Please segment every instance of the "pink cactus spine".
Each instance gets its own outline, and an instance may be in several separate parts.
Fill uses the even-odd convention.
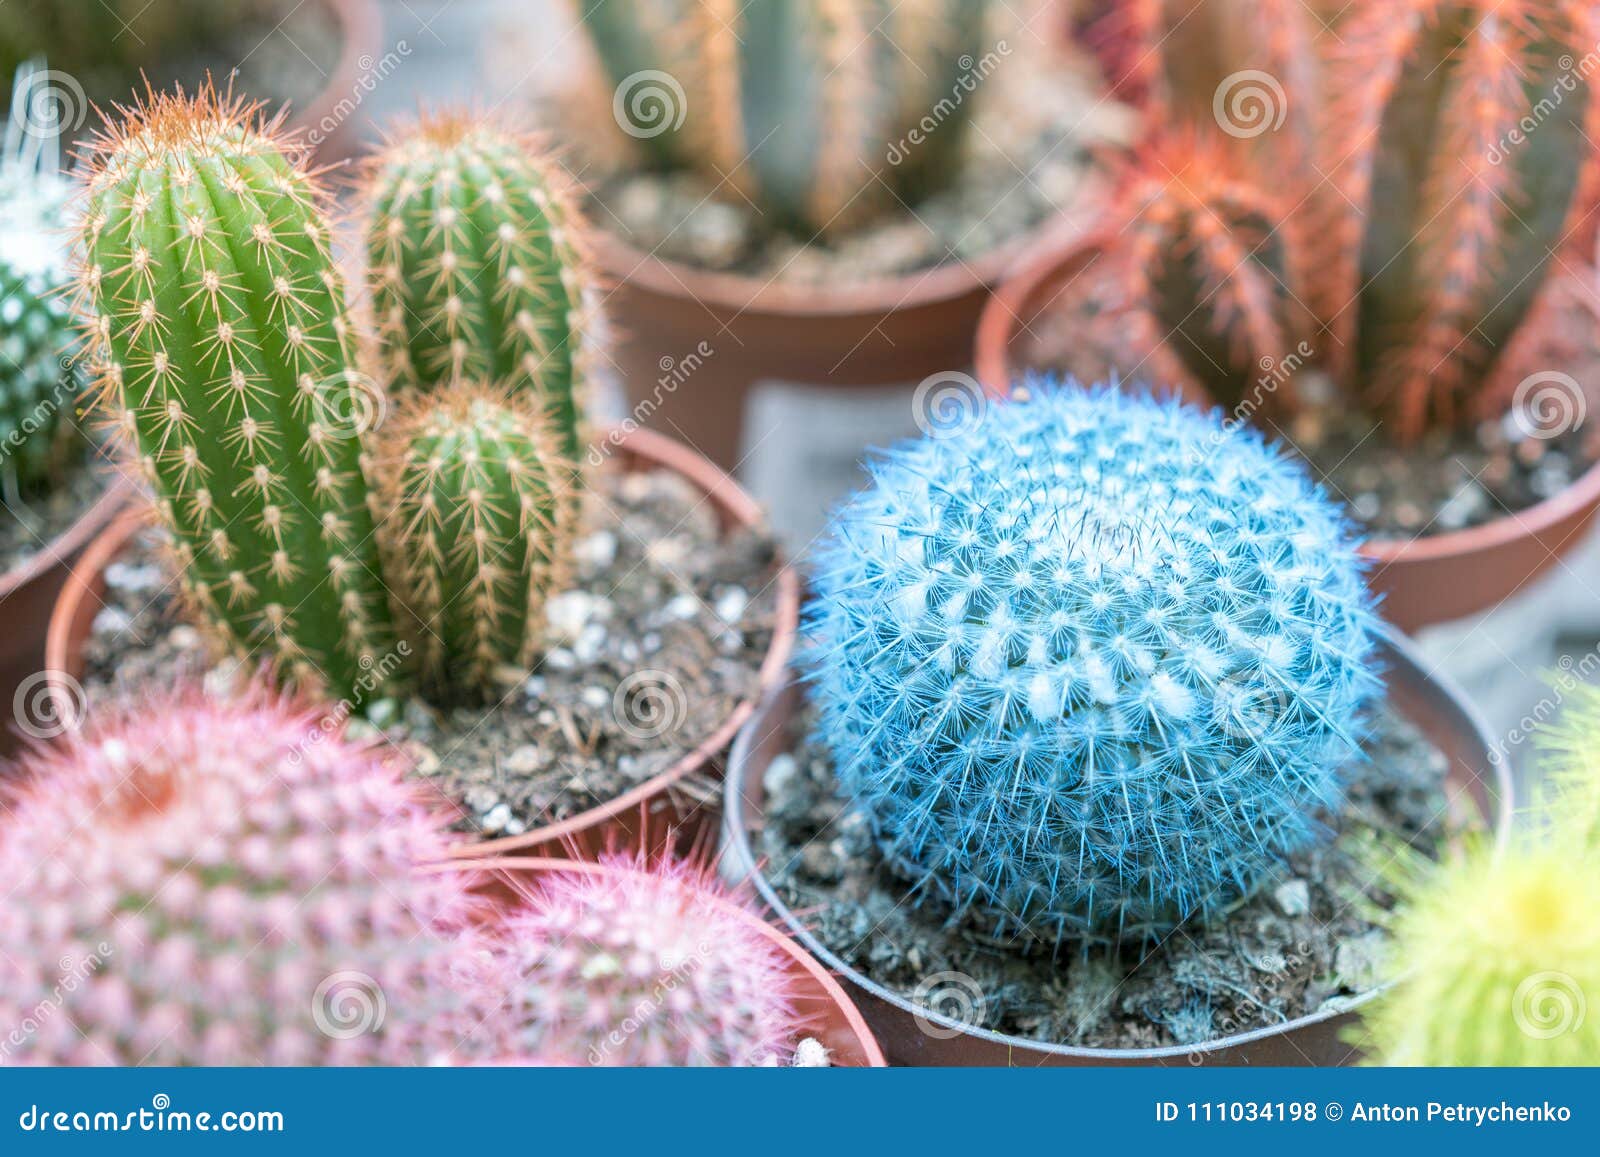
[[[493,986],[494,963],[475,927],[469,875],[419,873],[415,869],[446,854],[446,822],[377,750],[319,730],[315,716],[266,693],[225,705],[190,689],[118,708],[100,705],[85,730],[26,757],[0,826],[0,873],[13,899],[0,906],[0,1024],[21,1028],[0,1042],[0,1064],[412,1064],[505,1052],[505,1045],[454,993]]]
[[[763,933],[756,916],[746,912],[702,870],[678,863],[647,869],[632,860],[610,860],[607,871],[553,873],[541,879],[505,925],[506,946],[522,977],[510,996],[510,1017],[520,1051],[571,1063],[610,1066],[746,1066],[789,1063],[798,1034],[792,985],[781,949]]]

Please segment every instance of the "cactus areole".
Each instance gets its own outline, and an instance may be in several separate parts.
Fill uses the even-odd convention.
[[[808,615],[820,741],[831,750],[842,787],[869,820],[889,863],[912,882],[915,895],[973,915],[1002,934],[1027,933],[1043,939],[1141,939],[1220,911],[1267,880],[1288,855],[1324,833],[1318,817],[1341,803],[1343,770],[1356,757],[1363,716],[1379,688],[1372,660],[1376,622],[1347,523],[1297,464],[1256,435],[1198,412],[1114,391],[1037,381],[974,424],[898,447],[871,467],[871,483],[838,512],[818,563]]]

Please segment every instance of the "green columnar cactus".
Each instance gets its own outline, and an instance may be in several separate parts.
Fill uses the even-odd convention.
[[[67,248],[58,238],[65,229],[72,186],[60,175],[58,143],[47,125],[34,123],[35,78],[43,71],[30,63],[19,70],[13,87],[10,114],[0,165],[0,473],[6,494],[34,489],[62,463],[71,430],[77,380],[71,362],[77,343],[69,309],[56,293],[69,279]]]
[[[353,367],[354,341],[317,187],[255,107],[206,90],[150,97],[100,138],[93,151],[82,237],[82,280],[103,396],[137,457],[179,554],[186,589],[206,621],[238,650],[264,649],[290,681],[362,699],[393,632],[365,484],[360,439],[378,401]]]
[[[959,151],[983,47],[986,0],[770,0],[742,4],[727,0],[594,0],[583,5],[582,18],[615,88],[613,110],[624,131],[641,141],[654,163],[666,167],[694,167],[719,183],[725,180],[775,213],[781,222],[821,231],[846,226],[898,196],[914,201],[944,176]]]
[[[493,389],[464,382],[441,393],[413,395],[381,433],[378,460],[379,495],[390,515],[383,528],[390,575],[409,619],[427,690],[444,701],[492,688],[505,670],[525,672],[538,638],[544,603],[564,578],[578,514],[573,465],[560,452],[560,437],[537,409]]]
[[[575,460],[580,456],[584,364],[591,339],[585,314],[586,263],[583,255],[582,224],[557,167],[531,141],[484,118],[451,114],[425,118],[381,153],[370,168],[365,185],[371,212],[368,237],[369,277],[391,383],[402,389],[460,380],[516,382],[544,400],[562,437],[562,452]]]

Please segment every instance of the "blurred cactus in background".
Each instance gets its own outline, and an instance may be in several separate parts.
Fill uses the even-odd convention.
[[[113,68],[129,85],[137,80],[141,69],[150,68],[154,52],[173,55],[217,40],[234,26],[269,7],[264,0],[8,0],[0,6],[0,68],[10,71],[37,54],[48,53],[59,68],[75,76]]]
[[[1380,687],[1372,655],[1377,624],[1347,524],[1300,467],[1251,432],[1225,429],[1215,417],[1103,388],[1035,381],[977,423],[900,447],[871,467],[872,483],[839,511],[818,561],[808,618],[821,742],[831,750],[842,787],[869,820],[889,863],[915,885],[913,895],[1052,942],[1077,937],[1133,941],[1224,910],[1322,833],[1320,815],[1340,805],[1345,766],[1357,758],[1363,714]]]
[[[79,444],[74,417],[78,381],[74,361],[79,341],[66,303],[58,294],[70,282],[67,228],[72,185],[61,173],[59,126],[51,124],[36,83],[46,73],[42,62],[29,62],[20,67],[14,80],[0,166],[0,457],[0,492],[8,503],[46,483]]]
[[[1221,85],[1212,93],[1189,92],[1188,128],[1175,133],[1155,105],[1148,141],[1112,223],[1143,223],[1110,253],[1123,283],[1112,317],[1145,314],[1146,355],[1175,383],[1208,386],[1252,378],[1266,340],[1276,340],[1284,301],[1306,301],[1315,315],[1313,364],[1332,373],[1349,399],[1388,418],[1394,438],[1408,444],[1436,426],[1464,425],[1502,416],[1528,370],[1570,361],[1594,343],[1557,309],[1558,276],[1591,261],[1600,168],[1591,143],[1600,126],[1600,97],[1585,67],[1600,33],[1593,6],[1547,0],[1507,4],[1476,0],[1357,0],[1339,19],[1337,36],[1277,36],[1277,17],[1264,22],[1265,44],[1240,56],[1238,78],[1261,74],[1266,123],[1241,124]],[[1117,52],[1153,75],[1175,50],[1169,40],[1153,62],[1146,42],[1164,5],[1111,4],[1106,27],[1135,29]],[[1314,184],[1302,189],[1284,175],[1303,170],[1299,134],[1279,123],[1307,102],[1315,104]],[[1303,399],[1290,381],[1262,406],[1292,411]],[[1251,265],[1227,278],[1222,255],[1241,246]],[[1242,182],[1253,183],[1251,212],[1241,221]],[[1212,140],[1196,148],[1187,134],[1196,130]],[[1267,351],[1281,361],[1294,346]]]
[[[1537,837],[1517,836],[1502,850],[1479,845],[1441,864],[1420,866],[1402,892],[1393,928],[1395,984],[1368,1011],[1364,1019],[1374,1060],[1386,1064],[1432,1066],[1587,1066],[1600,1064],[1600,1018],[1590,1004],[1600,998],[1600,858],[1593,848],[1581,852],[1570,839],[1542,844]]]
[[[790,1063],[800,1029],[783,952],[754,917],[719,892],[713,876],[680,864],[647,869],[630,861],[610,861],[608,873],[550,871],[542,875],[522,908],[508,916],[501,936],[521,975],[506,1009],[519,1051],[571,1064],[610,1066],[755,1066]]]
[[[597,0],[580,5],[582,18],[615,90],[614,111],[618,122],[659,167],[693,167],[718,184],[725,182],[769,211],[780,224],[821,232],[848,227],[898,199],[912,204],[945,180],[959,151],[970,108],[960,82],[983,55],[988,0],[757,0],[743,5],[706,0]],[[937,122],[933,131],[916,132],[929,121]]]
[[[464,380],[512,383],[542,400],[561,436],[561,452],[575,461],[581,456],[585,368],[595,339],[584,299],[590,279],[584,258],[583,227],[561,171],[535,142],[482,116],[455,113],[424,116],[415,127],[400,134],[371,163],[364,183],[369,212],[367,248],[370,283],[391,390],[398,391]]]
[[[319,189],[255,107],[207,89],[194,96],[152,95],[94,144],[83,230],[82,291],[94,324],[92,360],[101,381],[102,398],[138,461],[179,554],[187,593],[209,623],[242,652],[261,647],[295,683],[349,696],[381,663],[394,641],[364,477],[361,436],[380,414],[381,396],[355,369],[354,342]]]
[[[194,688],[124,705],[98,704],[87,727],[29,756],[17,770],[0,828],[0,872],[28,901],[0,906],[0,1019],[17,1029],[0,1047],[0,1062],[28,1064],[425,1064],[443,1057],[502,1056],[505,1039],[457,994],[503,986],[488,946],[475,931],[477,907],[466,891],[470,875],[418,872],[448,854],[447,821],[422,790],[405,785],[390,753],[325,732],[314,715],[266,695],[225,705]]]
[[[1207,397],[1231,409],[1248,398],[1265,365],[1275,364],[1312,335],[1312,319],[1292,290],[1305,281],[1296,223],[1283,212],[1284,201],[1250,179],[1235,156],[1202,134],[1173,134],[1146,141],[1119,189],[1113,301],[1106,302],[1101,322],[1108,340],[1117,340],[1142,356],[1141,375],[1159,383],[1199,384]]]
[[[1414,437],[1432,422],[1478,421],[1503,412],[1520,377],[1517,346],[1544,339],[1549,327],[1549,285],[1563,251],[1592,258],[1600,167],[1593,143],[1600,126],[1600,93],[1580,63],[1593,57],[1600,37],[1600,18],[1594,5],[1560,0],[1362,0],[1341,24],[1329,55],[1322,163],[1330,178],[1330,195],[1319,199],[1311,256],[1319,278],[1309,289],[1329,331],[1328,356],[1340,374],[1391,410],[1403,437]]]
[[[1112,94],[1170,126],[1173,122],[1209,125],[1220,109],[1240,133],[1255,136],[1284,129],[1307,158],[1316,112],[1318,62],[1312,47],[1323,28],[1304,0],[1089,0],[1077,10],[1073,36],[1094,57]],[[1279,170],[1273,176],[1289,182],[1308,175]]]
[[[561,454],[561,435],[537,410],[488,387],[463,383],[445,390],[411,397],[378,435],[377,493],[387,516],[383,527],[388,572],[430,696],[445,701],[491,690],[510,676],[524,679],[544,622],[544,603],[565,581],[579,511],[574,466]]]

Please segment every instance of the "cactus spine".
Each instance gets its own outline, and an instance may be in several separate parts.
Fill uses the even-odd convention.
[[[64,451],[71,435],[77,380],[73,364],[77,342],[68,307],[56,294],[69,279],[68,249],[56,239],[67,227],[67,207],[72,187],[59,173],[59,141],[32,122],[40,106],[35,86],[39,65],[23,65],[15,78],[3,152],[0,156],[0,454],[3,458],[3,494],[10,499],[44,484],[65,459]]]
[[[383,531],[390,574],[415,641],[427,689],[443,699],[492,688],[505,669],[522,672],[531,661],[546,598],[560,587],[575,532],[578,505],[573,466],[559,452],[560,437],[540,413],[489,388],[464,382],[437,395],[414,395],[381,433],[377,467],[378,492],[389,515]]]
[[[371,289],[394,390],[465,380],[513,383],[543,400],[562,439],[561,451],[575,461],[581,456],[582,386],[591,339],[585,304],[587,277],[581,222],[557,167],[533,142],[482,117],[449,114],[429,117],[395,140],[375,159],[364,182],[371,213],[367,240]]]
[[[725,179],[786,223],[823,231],[853,224],[876,208],[920,197],[945,174],[960,146],[968,105],[950,98],[982,49],[986,0],[781,0],[743,5],[727,0],[600,0],[583,5],[583,20],[614,86],[617,117],[659,166],[696,168],[720,185]],[[925,141],[893,160],[913,128],[937,110],[949,110]]]
[[[82,289],[89,309],[103,399],[135,452],[181,560],[186,590],[211,625],[238,650],[264,647],[291,680],[351,696],[391,643],[392,630],[363,473],[361,434],[378,400],[354,368],[354,341],[317,186],[256,107],[205,88],[197,95],[152,95],[95,144],[83,231]]]

